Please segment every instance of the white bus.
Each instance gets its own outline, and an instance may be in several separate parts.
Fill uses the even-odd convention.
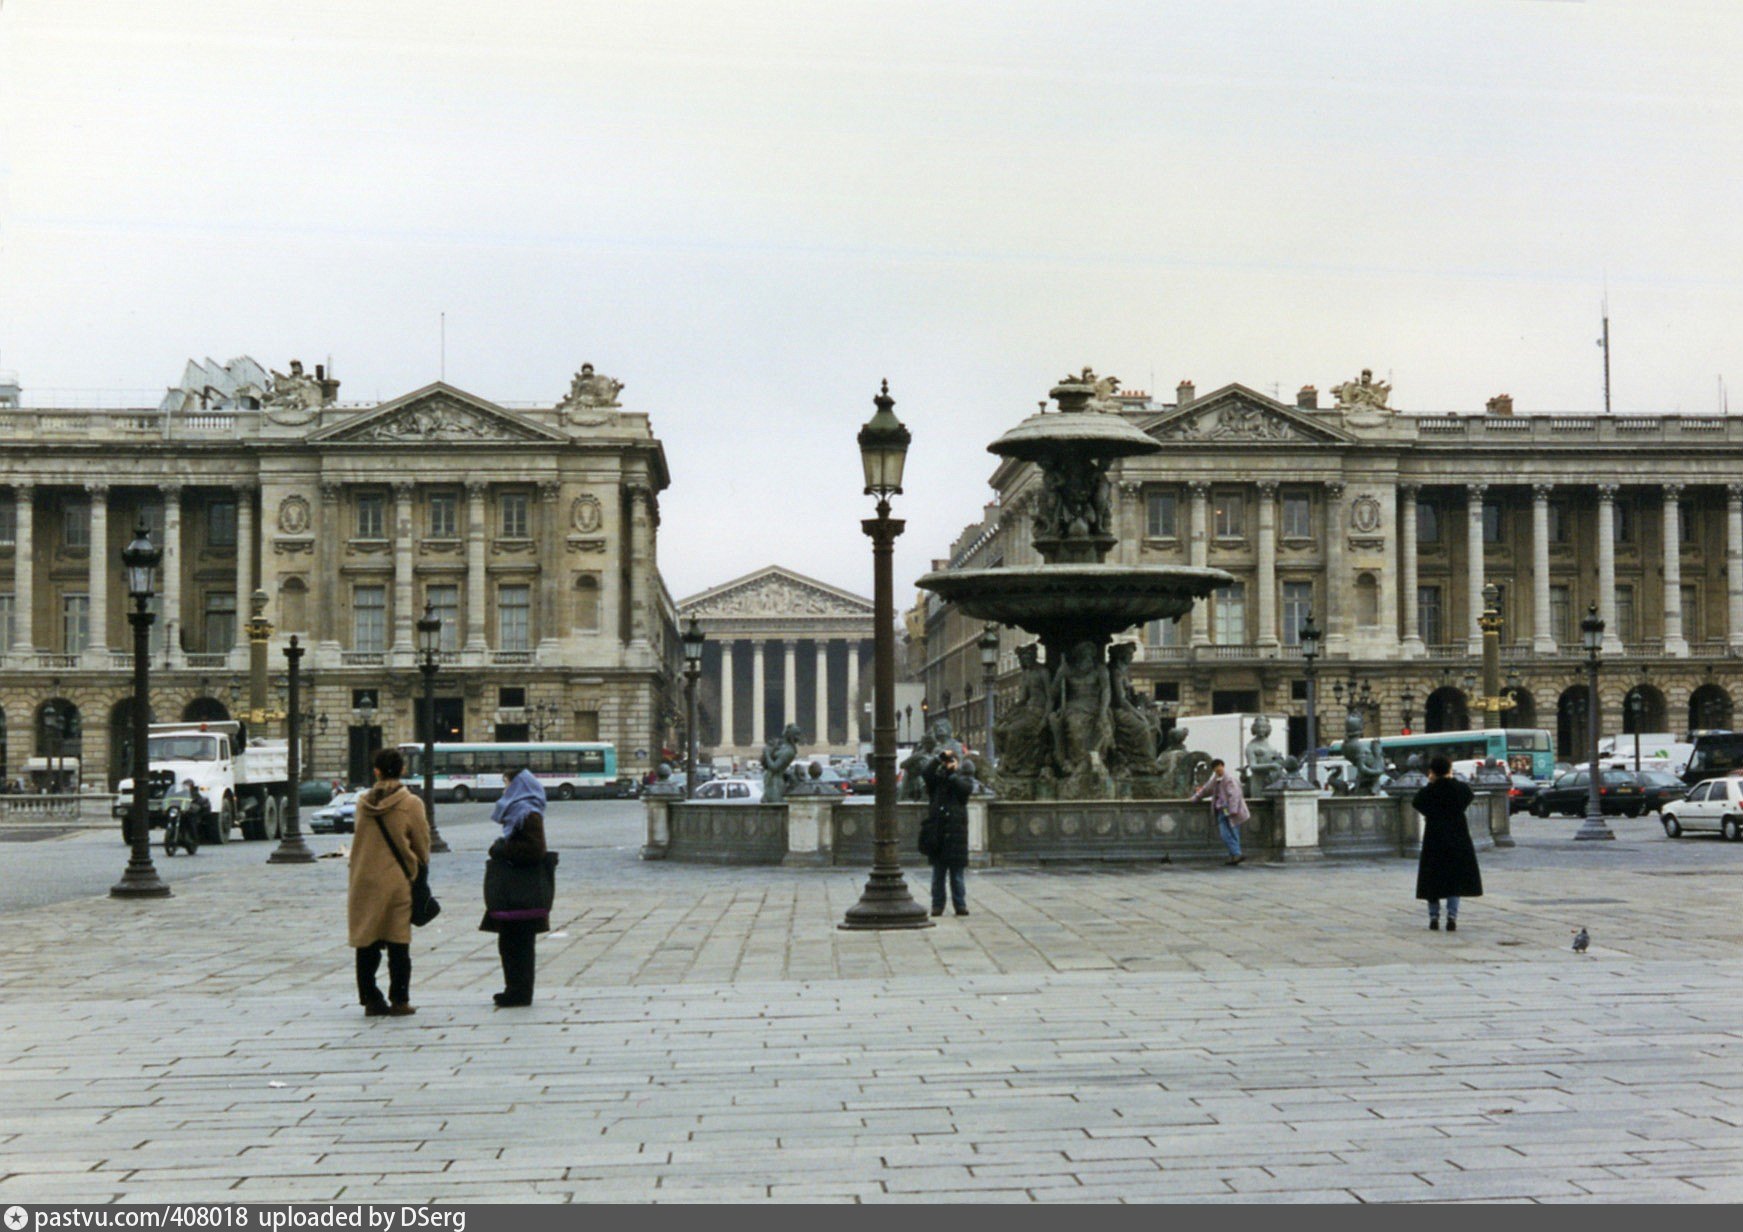
[[[445,798],[462,802],[473,799],[495,800],[504,789],[503,774],[528,769],[539,779],[550,799],[563,800],[590,797],[612,797],[618,793],[616,748],[610,743],[553,741],[514,743],[438,743],[434,745],[434,789],[438,799]],[[399,747],[406,760],[405,782],[417,785],[424,779],[422,744],[403,744]]]

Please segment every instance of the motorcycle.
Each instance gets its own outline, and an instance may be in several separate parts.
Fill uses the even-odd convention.
[[[190,856],[196,853],[199,844],[200,830],[200,811],[189,807],[191,802],[187,797],[175,798],[166,799],[164,831],[164,848],[166,855],[173,857],[178,845]]]

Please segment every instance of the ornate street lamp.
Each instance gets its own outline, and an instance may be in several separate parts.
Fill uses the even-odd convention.
[[[1634,749],[1634,770],[1637,776],[1641,770],[1641,738],[1645,704],[1645,698],[1637,686],[1628,694],[1627,705],[1631,721]]]
[[[1606,623],[1598,616],[1597,606],[1593,603],[1581,623],[1582,642],[1588,658],[1588,759],[1589,775],[1587,813],[1575,836],[1575,840],[1612,840],[1616,837],[1604,820],[1600,800],[1600,771],[1598,750],[1599,706],[1599,663]]]
[[[1415,700],[1415,694],[1407,688],[1401,695],[1402,713],[1402,735],[1412,735],[1413,704]]]
[[[862,530],[872,539],[874,564],[874,749],[870,763],[874,777],[874,862],[860,900],[848,910],[840,927],[848,929],[924,928],[933,926],[927,910],[910,895],[897,858],[894,605],[892,559],[894,541],[904,529],[904,522],[890,517],[889,497],[901,493],[906,453],[912,438],[907,428],[896,418],[886,380],[874,402],[878,410],[857,435],[865,477],[865,494],[877,496],[876,518],[862,520]]]
[[[696,729],[697,721],[697,686],[701,674],[705,635],[696,616],[692,616],[681,636],[686,686],[686,773],[685,798],[693,798],[697,787],[696,766],[698,738]]]
[[[987,623],[977,643],[983,670],[983,688],[985,703],[985,723],[986,733],[984,753],[987,764],[986,768],[990,773],[996,766],[996,750],[994,737],[996,678],[1000,647],[999,631],[996,624]]]
[[[269,863],[282,864],[311,863],[316,858],[305,842],[300,829],[300,801],[302,774],[300,724],[304,717],[300,711],[300,662],[305,652],[294,633],[283,652],[288,663],[288,675],[286,705],[287,719],[287,761],[289,788],[285,809],[284,824],[279,845],[269,858]]]
[[[121,880],[111,888],[110,895],[119,898],[168,897],[172,891],[158,876],[150,855],[149,674],[149,630],[156,616],[149,610],[153,594],[153,575],[162,558],[162,550],[151,543],[147,527],[141,522],[132,541],[120,555],[134,610],[127,614],[134,633],[134,671],[131,826],[130,858]]]
[[[1308,781],[1317,789],[1320,785],[1317,776],[1317,729],[1316,662],[1320,652],[1322,633],[1310,610],[1305,617],[1299,631],[1299,639],[1304,668],[1306,688],[1306,760]]]
[[[434,613],[432,602],[426,602],[423,616],[415,622],[417,648],[421,658],[419,667],[423,677],[423,793],[431,835],[431,853],[444,853],[450,850],[437,827],[434,794],[434,761],[435,727],[434,685],[437,671],[443,621]]]

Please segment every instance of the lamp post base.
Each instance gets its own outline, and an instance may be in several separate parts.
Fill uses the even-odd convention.
[[[153,865],[148,864],[142,869],[130,862],[120,881],[110,888],[110,896],[117,898],[163,898],[173,896],[170,887],[159,878]]]
[[[933,922],[925,906],[913,899],[900,868],[893,871],[873,869],[860,900],[848,910],[839,928],[846,930],[920,929],[934,927]]]
[[[1599,841],[1612,840],[1616,837],[1601,815],[1586,815],[1574,837],[1576,841]]]
[[[269,857],[268,864],[294,864],[313,863],[316,857],[299,832],[293,835],[287,835],[281,838],[280,844]]]
[[[432,825],[432,836],[430,849],[433,854],[448,853],[452,850],[436,829]]]

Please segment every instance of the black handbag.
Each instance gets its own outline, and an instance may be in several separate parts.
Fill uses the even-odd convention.
[[[555,884],[555,871],[558,861],[558,852],[547,852],[540,860],[529,864],[517,864],[498,856],[491,856],[486,865],[484,883],[484,899],[487,912],[509,912],[550,911],[554,904]]]
[[[375,814],[374,818],[396,861],[408,877],[411,887],[411,924],[416,927],[424,927],[441,913],[442,908],[430,889],[427,864],[420,864],[415,874],[408,869],[406,861],[379,814]]]

